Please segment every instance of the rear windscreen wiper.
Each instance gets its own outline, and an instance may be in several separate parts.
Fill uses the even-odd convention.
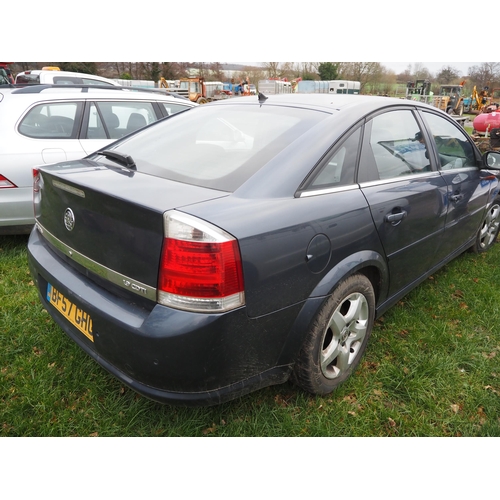
[[[111,160],[115,161],[121,165],[132,170],[138,170],[135,163],[131,156],[120,153],[115,151],[108,150],[98,151],[97,153]]]

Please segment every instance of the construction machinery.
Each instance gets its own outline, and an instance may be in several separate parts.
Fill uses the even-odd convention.
[[[425,79],[419,79],[421,80],[411,81],[407,83],[406,92],[406,98],[412,100],[429,103],[429,98],[432,97],[431,84],[429,80]]]
[[[491,103],[494,92],[500,89],[494,89],[490,95],[489,91],[489,87],[484,87],[479,93],[476,88],[478,87],[474,86],[471,96],[464,99],[464,111],[471,114],[478,114],[482,113],[485,107]]]
[[[8,65],[13,63],[5,62],[0,62],[0,84],[12,84],[14,83],[14,79],[12,75],[11,71]]]
[[[407,83],[406,94],[407,99],[428,103],[442,110],[451,115],[455,115],[462,116],[464,111],[464,104],[463,89],[464,81],[459,84],[449,85],[440,85],[438,94],[436,96],[431,90],[431,82],[426,79],[422,79]]]
[[[432,103],[433,105],[451,115],[455,115],[462,116],[464,111],[463,83],[456,85],[441,85],[439,89],[439,94],[434,96]]]
[[[179,88],[177,91],[178,94],[187,96],[191,101],[199,104],[203,104],[215,100],[225,99],[229,97],[227,93],[224,90],[224,84],[221,82],[206,82],[203,78],[195,77],[188,78],[181,78],[179,81]]]

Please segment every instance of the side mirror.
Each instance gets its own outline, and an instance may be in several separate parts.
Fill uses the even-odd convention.
[[[485,168],[496,170],[500,170],[500,152],[494,151],[487,151],[483,156],[483,162],[485,166]]]

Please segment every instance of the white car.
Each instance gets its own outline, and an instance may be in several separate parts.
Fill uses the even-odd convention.
[[[30,70],[21,72],[16,75],[15,83],[21,85],[44,84],[73,85],[77,84],[94,85],[105,85],[120,86],[120,84],[113,80],[95,75],[89,74],[56,70],[45,70]]]
[[[32,196],[32,185],[33,167],[50,163],[82,158],[120,138],[158,120],[191,108],[197,105],[184,98],[157,92],[137,91],[111,87],[75,86],[59,87],[43,85],[32,85],[20,88],[10,86],[0,87],[0,235],[29,233],[34,223]]]

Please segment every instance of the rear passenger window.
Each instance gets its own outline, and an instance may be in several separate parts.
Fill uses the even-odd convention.
[[[46,139],[65,139],[74,138],[78,127],[77,116],[81,107],[81,103],[48,103],[38,105],[31,109],[26,115],[21,122],[18,129],[20,133],[28,137]]]
[[[349,185],[354,183],[354,176],[360,137],[360,129],[358,129],[346,139],[342,142],[340,146],[336,147],[333,154],[312,178],[307,187],[308,191],[312,189],[316,190]]]
[[[360,165],[360,182],[387,179],[396,177],[416,174],[431,170],[428,151],[423,135],[413,114],[410,110],[395,110],[374,117],[367,129],[368,137],[364,144],[363,156]]]
[[[103,101],[91,104],[86,137],[90,139],[118,139],[147,125],[158,120],[152,102]]]
[[[175,103],[159,102],[159,104],[163,107],[166,112],[167,116],[170,116],[179,112],[189,109],[189,106],[179,104]]]

